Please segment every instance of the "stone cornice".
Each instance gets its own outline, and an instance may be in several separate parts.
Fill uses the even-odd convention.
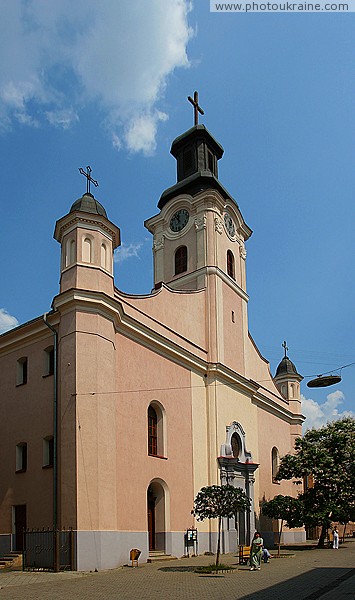
[[[0,335],[0,354],[3,356],[14,351],[18,348],[24,349],[26,346],[39,341],[50,338],[52,335],[48,328],[44,323],[43,316],[39,316],[4,333],[5,334]],[[48,319],[54,326],[58,323],[56,316],[49,312]]]
[[[175,290],[176,283],[184,284],[196,279],[197,277],[205,275],[215,275],[220,277],[223,281],[225,283],[244,300],[247,302],[249,301],[249,296],[236,282],[217,266],[205,266],[192,272],[172,280],[165,284]]]
[[[97,215],[92,215],[89,213],[83,213],[78,211],[78,212],[69,213],[56,222],[55,230],[53,237],[61,244],[64,234],[81,225],[85,228],[85,225],[91,225],[93,228],[100,229],[113,240],[113,247],[116,248],[120,243],[120,229],[103,216]]]
[[[302,415],[294,414],[290,409],[288,403],[281,397],[266,389],[261,387],[257,382],[246,378],[219,363],[208,363],[207,372],[210,378],[217,379],[222,384],[235,387],[235,389],[245,394],[250,395],[253,404],[291,424],[301,425],[306,418]],[[269,397],[267,394],[273,395],[275,399]],[[263,393],[263,388],[267,393]]]
[[[186,345],[190,344],[178,334],[174,334],[175,341],[167,336],[172,332],[166,331],[166,335],[163,335],[152,328],[145,325],[132,317],[125,312],[123,304],[119,301],[100,292],[92,292],[85,290],[72,289],[56,297],[53,303],[55,309],[61,312],[66,312],[73,310],[74,306],[78,309],[102,315],[112,320],[115,326],[117,332],[165,356],[170,358],[181,365],[194,370],[205,372],[206,368],[206,361],[196,353],[185,348],[181,344],[182,342]],[[206,352],[200,349],[200,354]],[[164,324],[160,325],[164,330]]]
[[[281,405],[271,398],[262,393],[259,388],[257,393],[252,397],[252,403],[266,411],[282,419],[290,424],[297,425],[301,425],[306,418],[301,414],[296,414],[291,411],[288,407]],[[279,399],[285,402],[282,398]]]

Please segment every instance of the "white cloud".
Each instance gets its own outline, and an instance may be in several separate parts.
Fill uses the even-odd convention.
[[[132,257],[140,258],[139,255],[139,250],[143,245],[142,241],[137,243],[132,243],[128,245],[124,244],[124,243],[115,251],[114,256],[114,262],[120,263]]]
[[[131,120],[125,134],[125,139],[127,146],[131,152],[135,152],[142,151],[144,154],[149,155],[155,150],[156,146],[155,141],[158,123],[160,121],[167,121],[168,115],[159,111],[155,111],[154,115],[142,115]]]
[[[0,127],[9,129],[16,121],[33,125],[49,123],[66,129],[76,122],[81,108],[95,102],[116,148],[118,137],[131,151],[153,152],[158,124],[167,117],[158,108],[158,103],[162,99],[169,75],[177,68],[188,67],[187,45],[192,35],[187,19],[191,6],[189,0],[106,0],[62,0],[56,3],[45,0],[11,0],[0,0],[1,15],[0,32],[3,52],[0,67]]]
[[[343,417],[350,416],[355,418],[355,413],[348,411],[339,411],[338,409],[345,399],[344,394],[339,390],[337,390],[329,394],[328,394],[324,403],[318,403],[312,399],[307,399],[305,396],[301,395],[302,407],[302,412],[306,418],[303,427],[304,431],[308,429],[321,427],[329,422],[340,419]]]
[[[77,113],[72,109],[64,109],[62,110],[54,110],[45,112],[45,115],[49,123],[57,127],[64,129],[69,129],[72,125],[74,123],[79,120]]]
[[[19,324],[18,320],[13,316],[8,313],[4,308],[0,308],[0,334],[5,332],[15,327]]]

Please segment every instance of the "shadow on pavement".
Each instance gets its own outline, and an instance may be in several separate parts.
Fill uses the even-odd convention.
[[[325,567],[323,568],[317,568],[273,586],[268,587],[256,592],[241,597],[240,600],[275,600],[275,598],[287,598],[287,600],[316,600],[325,594],[334,590],[334,598],[337,598],[336,589],[342,583],[350,578],[355,576],[355,569],[343,568],[333,568]],[[258,577],[258,573],[252,573],[253,577]]]

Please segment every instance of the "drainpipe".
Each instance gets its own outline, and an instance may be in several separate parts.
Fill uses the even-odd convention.
[[[53,381],[54,390],[53,391],[53,521],[54,543],[54,570],[59,571],[57,544],[58,512],[57,498],[58,480],[57,440],[58,438],[58,409],[57,405],[58,393],[58,387],[57,383],[58,379],[57,374],[58,336],[58,332],[47,320],[47,312],[43,316],[44,324],[53,332],[54,340],[54,358]]]

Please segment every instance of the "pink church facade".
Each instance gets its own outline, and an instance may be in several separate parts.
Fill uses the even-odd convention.
[[[159,212],[144,223],[153,237],[154,289],[148,295],[132,296],[115,288],[113,276],[113,253],[120,243],[120,230],[108,219],[105,209],[89,192],[75,202],[67,214],[56,223],[54,236],[61,246],[61,276],[59,293],[53,300],[52,311],[0,336],[0,421],[3,459],[0,466],[0,553],[21,547],[22,528],[71,527],[75,535],[75,567],[79,569],[112,568],[128,561],[130,548],[139,548],[145,561],[153,550],[181,557],[185,553],[184,534],[188,528],[198,526],[198,552],[215,551],[216,522],[196,523],[191,513],[194,498],[202,486],[228,482],[242,488],[252,501],[252,510],[224,523],[223,551],[235,551],[237,543],[248,543],[257,526],[269,544],[273,540],[275,525],[260,516],[260,502],[281,493],[295,495],[293,482],[274,483],[279,457],[292,450],[295,437],[301,435],[300,376],[286,354],[274,379],[270,374],[269,363],[261,356],[248,331],[245,245],[252,232],[244,221],[239,207],[218,180],[218,162],[224,151],[203,125],[197,125],[174,141],[171,151],[177,161],[177,183],[162,194],[158,204]],[[304,530],[285,530],[285,541],[303,541]]]

